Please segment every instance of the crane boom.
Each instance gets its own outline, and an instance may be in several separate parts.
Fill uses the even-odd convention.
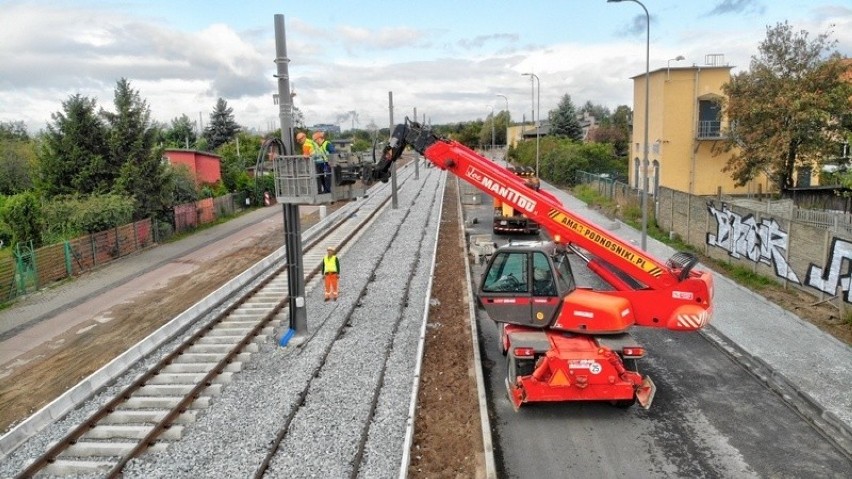
[[[400,157],[408,144],[438,167],[450,172],[491,196],[512,205],[546,229],[557,244],[579,246],[594,255],[588,266],[616,289],[609,293],[625,298],[630,302],[636,325],[686,331],[699,329],[709,322],[712,311],[713,280],[708,272],[691,271],[698,259],[689,253],[676,253],[665,264],[581,216],[567,210],[555,196],[543,190],[534,190],[525,185],[524,180],[505,168],[480,155],[458,142],[437,137],[434,133],[415,122],[408,122],[396,126],[380,160],[373,170],[374,179],[387,181],[391,164]]]

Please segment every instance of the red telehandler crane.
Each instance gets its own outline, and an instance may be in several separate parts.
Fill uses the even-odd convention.
[[[489,262],[478,290],[477,301],[501,328],[501,348],[508,357],[506,383],[510,398],[516,410],[524,403],[548,401],[609,401],[618,406],[629,407],[638,401],[645,408],[650,407],[656,388],[650,378],[639,373],[635,361],[645,355],[645,349],[630,336],[629,329],[635,326],[666,329],[674,331],[696,331],[709,323],[712,314],[713,278],[708,272],[693,270],[698,261],[694,254],[679,252],[662,263],[583,218],[567,210],[557,198],[546,191],[530,188],[522,178],[455,141],[440,138],[419,124],[406,119],[406,123],[397,125],[379,160],[369,175],[372,180],[388,181],[391,166],[409,145],[435,165],[466,181],[494,198],[509,204],[540,224],[553,240],[514,243],[498,248]],[[613,287],[611,291],[577,287],[567,258],[572,251],[585,260],[588,267]]]

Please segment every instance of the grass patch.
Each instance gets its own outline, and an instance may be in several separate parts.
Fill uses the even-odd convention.
[[[772,279],[739,265],[735,265],[713,260],[713,265],[717,268],[723,271],[725,275],[734,280],[741,285],[753,290],[762,290],[769,287],[777,286],[778,283]]]
[[[778,283],[773,279],[755,272],[746,267],[729,263],[705,256],[694,246],[685,242],[678,236],[670,237],[668,233],[659,229],[654,216],[653,208],[648,207],[646,228],[647,236],[655,239],[669,246],[678,251],[690,252],[696,255],[702,263],[719,271],[743,286],[755,290],[762,290],[772,287],[777,287]],[[581,184],[572,189],[572,194],[590,206],[595,206],[613,212],[613,216],[618,218],[634,229],[641,231],[642,227],[642,212],[641,205],[634,203],[617,204],[614,200],[604,196],[596,189],[586,184]],[[852,325],[852,312],[845,320]]]

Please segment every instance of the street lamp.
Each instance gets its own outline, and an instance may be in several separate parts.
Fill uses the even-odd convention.
[[[506,122],[507,122],[506,129],[505,145],[506,151],[508,150],[509,134],[509,122],[510,118],[508,100],[507,96],[506,96],[502,94],[497,94],[495,95],[501,97],[505,100],[506,106],[507,117]]]
[[[494,113],[494,108],[493,106],[489,106],[491,114],[491,131],[492,135],[490,136],[492,137],[491,146],[490,151],[491,149],[490,157],[491,155],[493,160],[493,153],[495,142],[495,134]]]
[[[670,63],[673,61],[681,61],[685,59],[685,57],[681,55],[679,55],[675,57],[675,58],[667,60],[667,80],[669,79],[669,75]]]
[[[540,79],[535,73],[523,73],[522,76],[531,76],[531,88],[534,88],[536,83],[538,87],[538,98],[536,110],[533,122],[536,127],[536,176],[540,181],[539,168],[539,150],[540,128]],[[538,123],[536,123],[536,118],[538,119]],[[535,85],[533,82],[535,79]]]
[[[641,205],[642,213],[642,222],[641,245],[642,251],[646,250],[647,238],[647,220],[648,185],[649,147],[648,143],[649,139],[649,78],[649,56],[650,34],[650,17],[647,8],[638,0],[607,0],[607,3],[619,3],[625,1],[630,1],[638,4],[644,10],[646,17],[646,57],[645,90],[644,136],[642,174],[643,180]]]

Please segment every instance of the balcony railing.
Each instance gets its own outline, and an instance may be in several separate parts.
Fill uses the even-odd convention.
[[[698,121],[697,138],[700,139],[718,139],[722,138],[721,129],[721,121]]]

